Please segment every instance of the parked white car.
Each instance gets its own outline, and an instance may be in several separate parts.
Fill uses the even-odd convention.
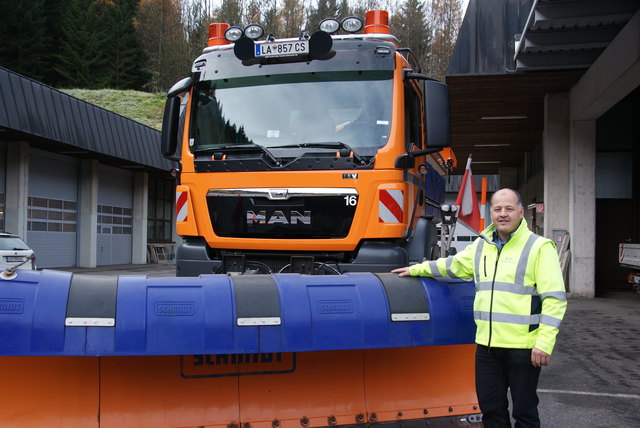
[[[9,269],[21,268],[22,269],[36,269],[34,252],[19,236],[7,233],[0,233],[0,268]]]

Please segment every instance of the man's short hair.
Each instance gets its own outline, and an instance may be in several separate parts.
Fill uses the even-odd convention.
[[[518,191],[515,190],[510,188],[502,188],[497,191],[491,196],[490,201],[490,206],[494,205],[493,204],[493,195],[498,192],[503,190],[507,190],[512,192],[516,195],[518,208],[523,208],[522,198]]]

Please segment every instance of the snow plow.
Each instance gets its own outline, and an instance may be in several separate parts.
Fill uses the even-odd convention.
[[[0,286],[0,371],[3,381],[0,426],[97,427],[216,427],[234,428],[359,426],[475,426],[479,419],[473,383],[473,286],[465,282],[440,283],[431,279],[401,278],[391,274],[354,273],[341,275],[205,275],[195,278],[148,278],[144,276],[101,277],[49,270],[38,271],[3,271]]]

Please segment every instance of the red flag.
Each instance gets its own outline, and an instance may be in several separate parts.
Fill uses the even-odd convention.
[[[469,156],[465,171],[459,192],[457,197],[456,204],[458,207],[458,220],[462,222],[470,228],[479,232],[481,231],[480,212],[478,206],[477,196],[471,170],[471,156]]]

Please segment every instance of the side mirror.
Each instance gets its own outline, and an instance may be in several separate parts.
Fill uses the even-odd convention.
[[[179,160],[175,153],[177,148],[179,124],[180,108],[180,95],[184,93],[190,89],[193,83],[192,77],[187,77],[174,84],[169,90],[167,95],[168,97],[165,106],[163,118],[163,126],[161,136],[161,150],[164,157],[173,160]]]
[[[427,148],[441,148],[450,147],[451,143],[450,122],[450,109],[448,89],[447,85],[441,82],[433,80],[424,80],[424,91],[425,97],[424,101],[426,128],[426,144]]]
[[[167,99],[165,106],[163,118],[163,126],[161,136],[161,150],[164,157],[170,159],[175,160],[176,156],[177,141],[179,124],[180,100],[179,96],[175,96]]]

